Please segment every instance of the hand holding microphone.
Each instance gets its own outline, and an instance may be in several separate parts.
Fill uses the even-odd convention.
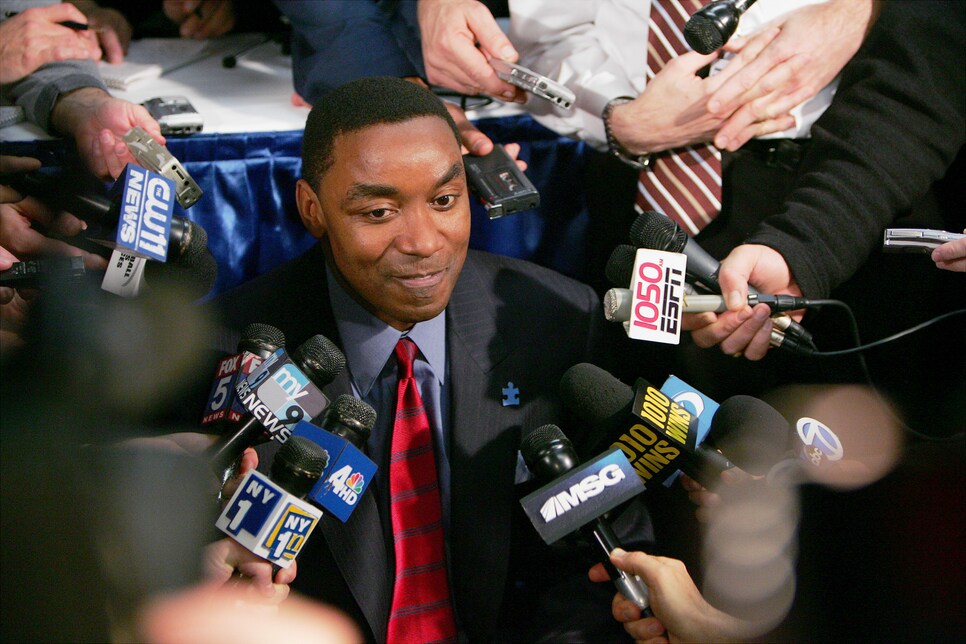
[[[624,573],[640,577],[651,588],[650,597],[653,616],[642,615],[635,603],[617,595],[612,605],[613,616],[637,642],[696,641],[738,641],[752,633],[743,622],[715,608],[708,603],[694,583],[683,562],[675,559],[648,555],[642,552],[626,552],[618,549],[611,555],[611,563]],[[589,573],[591,580],[600,582],[608,579],[603,566],[599,563]]]
[[[711,322],[691,329],[694,343],[703,348],[719,345],[722,352],[731,355],[743,354],[748,360],[758,360],[764,357],[768,351],[770,334],[772,327],[771,310],[766,304],[758,304],[753,307],[748,307],[749,282],[754,281],[765,293],[788,293],[801,298],[802,293],[783,257],[776,251],[768,247],[756,245],[741,245],[734,249],[722,263],[717,276],[729,310],[719,315],[703,314]],[[791,318],[796,321],[801,319],[801,313],[792,313]]]
[[[249,584],[258,594],[261,600],[270,604],[279,604],[289,595],[289,585],[297,575],[297,568],[295,562],[287,569],[281,569],[275,572],[273,566],[266,560],[256,555],[233,539],[226,537],[205,547],[203,564],[205,577],[209,583],[221,586],[241,576],[249,580]]]
[[[271,465],[271,479],[255,470],[248,471],[216,522],[216,526],[240,545],[269,564],[285,569],[292,568],[296,557],[321,517],[322,512],[304,500],[330,463],[327,451],[307,438],[295,435],[280,448]],[[232,563],[228,559],[239,550],[230,545],[218,551],[227,558],[216,569],[223,572]],[[264,582],[264,566],[246,556],[241,558],[247,564],[256,563]]]
[[[571,443],[556,425],[544,425],[530,432],[521,443],[521,454],[532,473],[548,484],[522,500],[524,509],[545,541],[549,543],[578,527],[593,542],[598,543],[606,557],[622,546],[609,523],[601,514],[639,493],[643,486],[621,469],[620,460],[610,453],[582,466]],[[629,599],[642,611],[648,611],[648,590],[641,580],[614,567],[605,559],[603,564],[621,595]],[[557,522],[552,529],[551,522]]]
[[[687,257],[686,277],[710,292],[723,294],[730,310],[718,319],[705,312],[702,318],[685,320],[685,328],[692,330],[722,322],[707,332],[692,335],[697,345],[705,348],[718,344],[728,336],[734,335],[721,349],[736,358],[743,354],[752,359],[764,358],[769,343],[774,343],[773,324],[781,331],[777,338],[777,344],[792,350],[802,347],[814,349],[810,335],[797,321],[786,315],[776,316],[769,321],[771,314],[769,307],[760,305],[753,309],[747,305],[749,293],[760,294],[757,290],[748,285],[748,279],[753,279],[768,293],[786,292],[800,297],[801,293],[784,260],[776,251],[756,246],[767,259],[756,272],[754,262],[749,266],[733,261],[727,266],[724,285],[721,281],[722,266],[672,221],[658,212],[650,211],[641,214],[631,226],[630,239],[637,247],[683,254]]]

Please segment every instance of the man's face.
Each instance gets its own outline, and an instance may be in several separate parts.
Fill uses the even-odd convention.
[[[441,118],[425,116],[399,123],[380,124],[337,136],[333,144],[332,164],[321,179],[316,198],[306,182],[300,181],[298,197],[300,213],[312,233],[328,236],[332,259],[344,284],[372,314],[400,331],[434,317],[446,307],[466,256],[470,231],[470,211],[460,147],[449,125]]]

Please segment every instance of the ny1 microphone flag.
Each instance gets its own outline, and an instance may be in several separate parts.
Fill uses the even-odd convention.
[[[226,418],[231,422],[238,422],[246,412],[239,397],[236,392],[236,387],[260,366],[263,358],[247,351],[225,357],[218,365],[214,382],[207,403],[202,421],[203,426]]]
[[[631,299],[630,319],[624,323],[626,334],[633,339],[679,345],[684,302],[687,258],[684,254],[643,248],[639,248],[636,253],[630,289]]]
[[[604,514],[615,507],[641,493],[644,489],[644,485],[621,450],[613,448],[594,460],[573,469],[520,500],[521,505],[537,531],[547,544],[551,544]]]
[[[266,359],[245,379],[236,385],[236,392],[244,411],[252,414],[270,434],[272,439],[285,442],[298,422],[315,418],[328,406],[329,401],[324,394],[295,364],[284,349],[279,349]]]
[[[372,480],[378,467],[365,454],[344,438],[331,433],[303,420],[294,427],[292,434],[306,437],[325,449],[330,456],[327,466],[318,481],[306,497],[322,507],[343,522],[347,520],[356,507]]]
[[[283,568],[288,568],[294,560],[322,516],[321,510],[285,491],[265,475],[252,469],[246,475],[216,522],[216,526],[251,552]]]

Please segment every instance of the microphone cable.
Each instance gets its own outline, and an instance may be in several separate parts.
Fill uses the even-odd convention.
[[[832,306],[840,308],[845,311],[855,346],[850,348],[828,351],[815,351],[805,353],[810,357],[828,358],[855,354],[866,382],[899,427],[914,438],[929,442],[951,442],[961,440],[966,433],[960,432],[944,437],[931,436],[915,430],[892,412],[892,408],[873,380],[863,352],[869,349],[885,345],[922,330],[937,323],[956,316],[966,314],[966,308],[957,309],[939,315],[906,329],[881,339],[863,344],[860,337],[857,321],[851,308],[844,302],[839,300],[823,299],[810,300],[806,298],[796,298],[784,295],[780,296],[763,295],[758,297],[759,301],[770,305],[770,299],[775,298],[795,301],[777,306],[793,306],[797,308],[817,308],[823,306]],[[786,308],[782,310],[794,310]]]

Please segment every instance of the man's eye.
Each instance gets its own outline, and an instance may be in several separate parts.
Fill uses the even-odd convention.
[[[367,216],[373,219],[381,219],[385,217],[389,214],[389,210],[384,208],[380,208],[367,212]]]
[[[440,207],[447,207],[451,206],[455,203],[456,199],[456,195],[443,195],[435,199],[433,203]]]

